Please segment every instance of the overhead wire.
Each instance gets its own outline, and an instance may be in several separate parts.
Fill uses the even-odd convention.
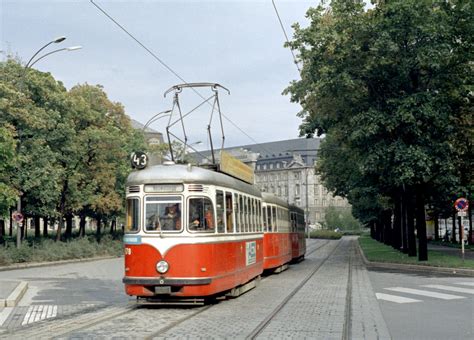
[[[169,71],[184,83],[187,84],[189,83],[175,71],[160,58],[144,44],[109,14],[102,8],[92,0],[90,1],[93,5],[116,25],[138,44],[140,46],[146,51],[156,60]],[[261,144],[254,139],[228,117],[223,113],[221,113],[223,117],[237,129],[252,141],[257,144]],[[207,100],[200,92],[195,89],[191,87],[191,90],[204,100]],[[263,148],[266,152],[271,153]]]
[[[283,24],[279,13],[275,3],[274,0],[272,0],[272,3],[276,14],[287,43],[289,47],[291,53],[293,57],[294,62],[297,68],[300,75],[301,77],[301,70],[297,61],[296,56],[293,51],[293,50],[290,46],[290,44],[289,39]]]

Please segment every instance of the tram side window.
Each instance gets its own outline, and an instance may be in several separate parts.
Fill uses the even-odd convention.
[[[257,229],[260,233],[262,230],[262,224],[261,211],[262,213],[261,206],[261,201],[259,200],[257,200]]]
[[[273,220],[272,218],[273,231],[278,231],[278,222],[277,217],[276,208],[274,205],[272,208],[272,212]]]
[[[267,215],[267,211],[266,207],[263,207],[262,211],[263,213],[263,227],[265,232],[268,231]]]
[[[140,217],[139,219],[140,213],[140,208],[139,199],[137,198],[131,198],[127,199],[126,223],[125,230],[126,233],[133,233],[138,231],[139,229]]]
[[[189,230],[196,231],[213,232],[215,228],[214,227],[215,224],[212,201],[208,198],[202,197],[193,197],[188,200],[188,216]]]
[[[233,216],[233,208],[232,193],[227,192],[225,193],[226,201],[226,206],[225,204],[226,210],[226,219],[227,233],[233,233],[234,229]]]
[[[267,212],[267,217],[268,231],[272,232],[274,228],[273,227],[272,217],[271,206],[267,206],[266,208]]]
[[[240,223],[241,225],[240,218],[240,210],[239,203],[238,194],[234,194],[234,198],[235,210],[234,208],[235,220],[236,232],[240,232]]]
[[[249,206],[248,197],[244,196],[244,206],[245,214],[244,212],[245,218],[245,232],[248,232],[249,230]]]
[[[224,220],[225,222],[225,216],[224,197],[223,192],[217,189],[216,194],[216,205],[217,225],[218,233],[224,233],[225,229]]]
[[[240,232],[244,232],[245,230],[245,226],[244,209],[243,199],[242,195],[239,195],[239,205],[240,227]]]
[[[255,232],[255,200],[252,198],[249,199],[250,205],[250,226],[251,226],[250,230],[251,232]]]

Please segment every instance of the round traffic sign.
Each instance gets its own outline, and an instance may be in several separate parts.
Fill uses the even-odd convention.
[[[454,205],[455,209],[460,212],[467,211],[469,206],[468,200],[465,198],[459,198],[455,201]]]
[[[15,222],[20,223],[22,222],[24,218],[22,214],[20,212],[16,211],[14,213],[13,211],[12,217]]]

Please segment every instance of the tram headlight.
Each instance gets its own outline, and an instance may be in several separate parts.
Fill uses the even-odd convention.
[[[162,260],[156,264],[156,268],[159,273],[163,274],[167,272],[169,268],[169,264],[166,261]]]

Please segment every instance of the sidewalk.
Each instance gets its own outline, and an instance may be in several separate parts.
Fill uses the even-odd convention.
[[[0,311],[5,307],[15,307],[27,290],[28,286],[28,283],[24,281],[0,280]]]

